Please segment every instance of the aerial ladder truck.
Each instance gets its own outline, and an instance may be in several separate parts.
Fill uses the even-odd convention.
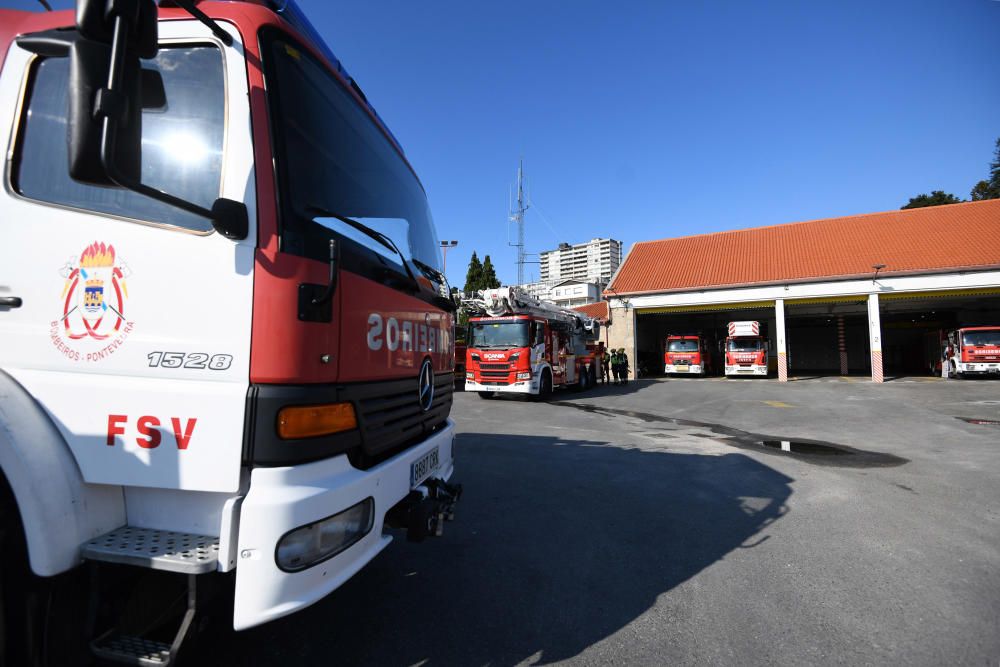
[[[542,301],[514,286],[479,291],[473,297],[463,300],[463,306],[470,313],[466,362],[466,391],[477,392],[484,398],[491,398],[499,393],[513,393],[547,397],[557,387],[572,387],[582,391],[596,384],[599,360],[593,344],[599,337],[600,323],[579,312]]]

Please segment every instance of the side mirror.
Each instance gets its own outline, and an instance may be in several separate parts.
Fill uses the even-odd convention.
[[[213,228],[219,233],[230,240],[241,240],[247,238],[249,229],[248,214],[246,206],[241,202],[223,198],[219,198],[214,202],[211,211]]]
[[[102,186],[117,186],[117,182],[107,171],[103,157],[105,122],[114,124],[113,155],[108,156],[116,174],[130,181],[139,181],[141,177],[141,144],[142,128],[141,79],[138,57],[126,57],[121,67],[118,90],[111,94],[107,88],[111,49],[109,45],[82,38],[69,45],[70,66],[68,124],[69,173],[73,179],[85,183]]]
[[[143,90],[156,91],[155,81],[145,86],[138,59],[155,57],[158,46],[156,6],[152,0],[79,0],[77,4],[77,30],[80,36],[69,47],[70,67],[68,125],[69,164],[71,177],[82,182],[104,186],[123,185],[139,182],[141,175],[141,118]]]

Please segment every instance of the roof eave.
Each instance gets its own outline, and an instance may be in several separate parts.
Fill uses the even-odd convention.
[[[806,278],[740,283],[686,287],[609,293],[605,292],[608,297],[622,297],[669,293],[686,293],[702,291],[717,291],[753,287],[761,287],[777,285],[804,284],[820,282],[837,282],[869,278],[873,276],[873,271],[864,273],[832,276],[818,276]],[[1000,269],[1000,263],[988,265],[976,265],[904,271],[883,271],[878,274],[880,278],[943,274],[962,272],[974,272],[994,270]]]

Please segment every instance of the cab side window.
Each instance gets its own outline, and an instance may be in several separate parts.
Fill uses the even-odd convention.
[[[225,135],[225,87],[222,56],[218,48],[208,45],[162,47],[155,59],[143,61],[142,68],[158,70],[162,76],[167,102],[164,108],[144,110],[142,120],[142,182],[208,208],[220,195]],[[67,128],[67,104],[69,69],[69,58],[46,58],[35,61],[12,172],[12,184],[16,192],[28,198],[54,204],[184,228],[198,232],[209,232],[212,228],[209,220],[122,188],[97,187],[73,181],[68,173]]]

